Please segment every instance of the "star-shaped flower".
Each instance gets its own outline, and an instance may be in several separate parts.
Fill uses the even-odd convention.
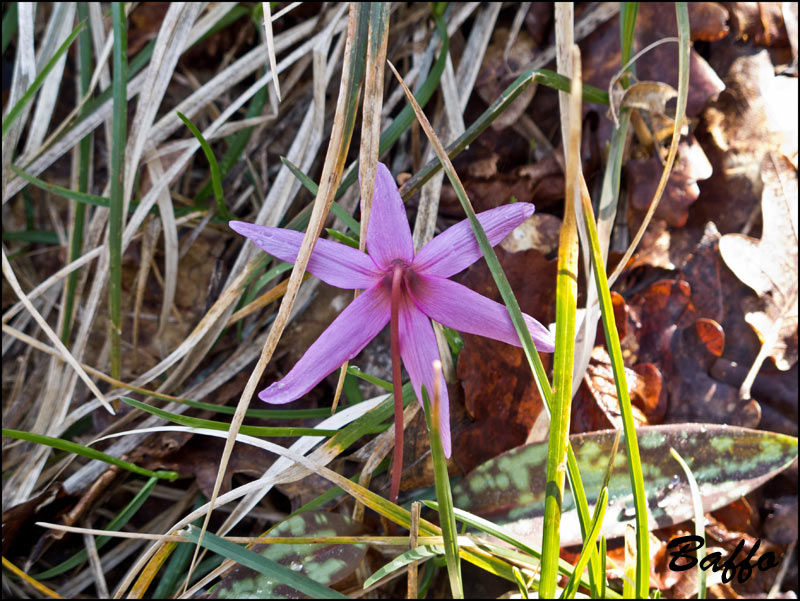
[[[365,289],[326,329],[285,377],[259,393],[260,400],[276,404],[289,403],[307,393],[325,377],[361,351],[396,314],[400,354],[420,404],[422,384],[431,396],[434,389],[433,361],[440,357],[430,318],[450,328],[520,346],[519,340],[505,306],[447,279],[468,267],[483,255],[466,218],[434,238],[415,255],[405,208],[394,181],[387,167],[379,162],[366,243],[368,255],[348,246],[324,239],[317,241],[307,266],[309,272],[323,281],[341,289]],[[295,262],[303,237],[301,232],[232,221],[230,227],[273,256],[291,263]],[[480,213],[477,217],[493,247],[535,211],[531,203],[517,202]],[[538,350],[552,352],[555,341],[547,328],[527,314],[523,316]],[[440,422],[442,444],[447,457],[451,454],[448,394],[443,378],[441,383]]]

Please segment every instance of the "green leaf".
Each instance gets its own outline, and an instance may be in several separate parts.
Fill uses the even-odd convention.
[[[170,480],[176,480],[179,476],[178,472],[161,470],[157,471],[149,470],[99,451],[73,442],[57,438],[15,430],[3,428],[1,435],[49,446],[64,451],[89,458],[98,460],[144,476]]]
[[[2,138],[4,139],[10,130],[10,126],[13,124],[25,107],[34,97],[44,83],[47,76],[54,67],[61,57],[67,50],[76,38],[86,23],[82,21],[70,34],[50,59],[42,70],[36,77],[30,86],[2,120]],[[5,18],[4,20],[4,30],[5,28]]]
[[[365,580],[363,587],[367,588],[387,576],[413,562],[426,560],[432,557],[444,555],[444,548],[438,545],[422,545],[409,550],[399,555],[389,562],[374,572],[370,577]]]
[[[313,598],[326,598],[349,599],[344,595],[315,581],[303,574],[242,546],[226,540],[206,531],[200,544],[204,547],[241,565],[256,571],[274,582],[284,584]],[[179,533],[191,542],[198,544],[200,529],[194,526],[190,526],[187,531]]]
[[[212,186],[219,214],[226,220],[234,220],[236,217],[229,211],[224,202],[220,169],[218,163],[211,147],[197,127],[184,115],[176,110],[178,116],[192,133],[198,141],[208,161],[211,174]]]
[[[251,551],[266,559],[289,569],[292,573],[307,577],[319,585],[327,587],[342,581],[353,573],[361,564],[366,554],[367,546],[363,544],[308,544],[274,544],[261,543],[253,545]],[[286,583],[276,582],[273,575],[254,573],[249,569],[238,566],[223,573],[220,584],[214,589],[214,598],[298,598],[298,589]],[[290,517],[270,530],[268,538],[283,537],[311,537],[356,536],[361,528],[346,515],[317,511]]]
[[[123,396],[121,399],[126,403],[153,415],[160,417],[171,422],[189,427],[204,428],[228,432],[230,423],[195,418],[169,412]],[[269,427],[247,426],[242,425],[240,429],[241,434],[270,437],[283,436],[332,436],[338,433],[338,430],[329,430],[301,427]]]
[[[712,511],[732,502],[765,482],[787,467],[797,456],[797,439],[786,435],[729,426],[697,424],[673,424],[638,428],[637,434],[644,477],[647,484],[650,529],[667,526],[694,518],[689,486],[679,475],[678,466],[666,450],[673,446],[687,461],[697,481],[705,512]],[[511,534],[524,540],[538,542],[541,532],[544,501],[544,471],[547,443],[537,443],[516,448],[480,465],[452,488],[455,506],[494,521]],[[617,431],[608,430],[570,436],[571,442],[586,490],[593,491],[587,500],[594,505],[602,485]],[[625,525],[633,521],[635,513],[628,475],[628,462],[624,445],[620,446],[608,485],[608,509],[601,533],[608,539],[623,536]],[[561,531],[561,545],[581,544],[582,538],[572,499],[565,494]]]

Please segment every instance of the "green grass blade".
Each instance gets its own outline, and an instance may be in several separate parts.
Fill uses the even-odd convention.
[[[230,424],[226,422],[221,422],[190,417],[165,411],[126,397],[120,397],[124,402],[148,413],[180,425],[196,428],[204,428],[221,431],[229,431]],[[241,433],[246,435],[268,437],[284,436],[288,437],[299,436],[332,436],[338,433],[338,430],[327,430],[303,427],[275,427],[247,426],[243,425],[240,429]]]
[[[89,458],[98,460],[144,476],[170,480],[176,480],[179,476],[178,472],[164,470],[152,471],[83,445],[57,438],[15,430],[3,428],[1,435],[45,445],[64,451]]]
[[[2,232],[2,240],[7,241],[19,241],[33,243],[40,243],[52,245],[57,245],[61,243],[56,232],[44,230],[27,230],[29,231],[13,232]]]
[[[110,198],[87,193],[84,191],[78,191],[48,183],[27,173],[12,165],[11,168],[13,172],[34,186],[47,192],[60,196],[69,200],[74,201],[80,205],[90,205],[108,208],[110,207]]]
[[[319,409],[300,409],[270,410],[248,409],[246,416],[250,418],[271,419],[299,419],[325,417],[331,416],[329,408],[321,408]],[[185,399],[175,401],[174,399],[163,399],[184,404],[206,411],[211,411],[232,416],[235,412],[235,407],[218,405]]]
[[[426,560],[432,557],[441,556],[445,553],[444,548],[438,545],[421,545],[402,553],[380,568],[364,581],[363,588],[367,588],[387,576],[413,562]]]
[[[8,3],[6,12],[3,16],[2,25],[2,54],[5,54],[7,48],[11,40],[16,34],[18,22],[18,13],[16,1],[11,3]]]
[[[695,535],[702,538],[705,538],[705,519],[703,509],[703,504],[698,485],[692,471],[677,451],[671,447],[669,452],[672,456],[679,464],[683,470],[687,478],[690,487],[692,503],[694,512],[695,530]],[[696,554],[698,579],[698,599],[706,599],[706,571],[700,567],[705,556],[705,545],[702,545],[697,548]]]
[[[389,382],[366,373],[356,366],[350,365],[347,370],[348,373],[358,378],[376,385],[382,388],[388,392],[392,392],[392,384]]]
[[[219,215],[226,220],[232,220],[236,218],[228,209],[224,202],[222,186],[222,179],[218,162],[209,144],[200,131],[187,117],[178,111],[176,111],[177,115],[195,137],[198,141],[208,161],[211,175],[212,186]]]
[[[240,131],[226,138],[228,148],[219,164],[221,178],[225,177],[236,162],[240,160],[255,127],[251,127]],[[266,84],[262,89],[255,93],[249,105],[244,119],[259,117],[269,96],[268,88]],[[212,193],[213,181],[208,181],[194,198],[194,205],[202,205]],[[232,11],[225,16],[231,15],[234,11]]]
[[[571,89],[571,82],[570,78],[553,71],[545,69],[537,69],[530,72],[534,74],[536,82],[556,90],[569,93]],[[608,92],[587,84],[582,84],[581,89],[582,99],[587,102],[605,105],[609,104]]]
[[[123,215],[124,158],[127,134],[127,25],[123,3],[112,3],[111,7],[114,39],[113,52],[113,112],[110,169],[109,255],[109,311],[111,376],[116,379],[121,378],[121,282],[122,278],[121,255]]]
[[[333,228],[326,228],[326,232],[331,236],[331,238],[341,243],[356,249],[360,248],[359,247],[359,240],[349,235],[343,233]]]
[[[446,462],[440,436],[439,415],[439,406],[432,407],[424,388],[422,392],[425,416],[428,429],[433,463],[436,494],[439,506],[438,510],[444,543],[444,549],[452,596],[459,599],[464,597],[457,541],[458,532],[456,528],[452,496]],[[435,402],[441,402],[436,394]],[[434,378],[438,381],[438,375]]]
[[[181,580],[185,574],[191,559],[192,549],[190,545],[180,544],[175,549],[170,558],[152,595],[152,599],[167,599],[177,592],[177,588]],[[198,494],[193,507],[192,512],[198,509],[207,501],[202,494]],[[194,576],[197,577],[200,573],[205,574],[202,570],[202,563],[195,571]],[[194,522],[194,525],[199,525],[200,521],[199,519]],[[220,564],[216,560],[215,565]]]
[[[11,126],[19,116],[27,104],[32,101],[36,94],[44,83],[47,76],[77,37],[84,26],[86,22],[81,22],[70,34],[54,54],[34,80],[22,96],[8,112],[2,121],[2,138],[4,139],[9,131]]]
[[[91,81],[92,67],[92,54],[90,33],[87,27],[81,30],[78,40],[79,70],[79,95],[83,98],[88,92]],[[61,339],[66,347],[69,341],[79,273],[76,269],[68,275],[65,289]],[[90,170],[94,135],[90,133],[80,140],[78,152],[78,192],[84,194],[88,192]],[[86,206],[82,203],[77,203],[74,208],[74,216],[70,232],[70,238],[69,263],[77,260],[81,254],[86,211]],[[84,2],[78,2],[76,7],[79,20],[84,21],[88,20],[89,16],[88,4]],[[85,113],[85,106],[81,111]]]
[[[583,196],[583,216],[590,242],[592,269],[599,294],[601,311],[607,348],[610,356],[620,408],[622,415],[629,469],[636,513],[637,564],[636,571],[636,596],[643,598],[648,597],[649,583],[649,542],[647,508],[638,443],[625,374],[620,342],[616,326],[607,278],[600,249],[594,216],[589,198]]]
[[[117,531],[124,527],[142,506],[149,496],[158,480],[157,478],[151,477],[134,497],[118,515],[114,517],[104,529],[110,531]],[[89,557],[86,549],[82,549],[65,561],[44,572],[34,575],[38,580],[45,580],[57,576],[79,565]],[[110,541],[112,540],[112,536],[96,536],[95,541],[95,546],[98,551]]]
[[[608,501],[608,488],[604,487],[601,491],[595,510],[593,519],[589,535],[584,542],[584,545],[573,573],[569,581],[562,594],[562,598],[573,599],[577,591],[579,579],[587,565],[592,554],[595,549],[596,542],[600,532],[607,507]]]
[[[517,566],[512,566],[512,570],[522,598],[525,599],[529,599],[529,595],[528,586],[523,577],[521,572]]]
[[[628,63],[633,53],[633,49],[635,26],[639,4],[638,2],[626,2],[620,5],[620,22],[621,50],[621,65]],[[627,69],[635,74],[635,65],[632,65]],[[627,88],[627,77],[623,82],[623,86]]]
[[[602,577],[599,581],[599,599],[605,599],[610,589],[607,589],[607,584],[605,576],[607,568],[607,541],[605,536],[601,536],[599,548],[600,564],[600,572]]]
[[[315,196],[318,190],[317,184],[300,169],[285,157],[281,157],[281,160],[310,193]],[[331,206],[331,212],[347,226],[350,231],[357,235],[360,233],[360,223],[351,216],[335,200]]]
[[[540,594],[545,597],[554,597],[556,587],[557,569],[560,547],[560,526],[565,480],[566,451],[571,412],[573,370],[575,351],[575,327],[578,287],[578,261],[579,243],[574,199],[580,194],[580,70],[578,64],[569,100],[569,127],[568,140],[564,140],[566,159],[564,218],[559,236],[556,288],[556,328],[553,364],[553,398],[547,459],[547,474],[544,521],[542,541],[542,568],[540,578]]]
[[[464,510],[454,507],[453,512],[456,519],[469,526],[475,528],[511,545],[524,553],[529,555],[539,562],[541,561],[541,553],[537,550],[529,545],[520,538],[514,536],[501,527],[486,519]],[[572,566],[564,560],[559,559],[558,569],[560,573],[566,576],[572,576],[574,570]],[[429,500],[421,500],[425,505],[431,509],[438,510],[439,506],[437,502]],[[579,583],[585,586],[589,586],[589,582],[585,581]]]
[[[200,544],[211,551],[249,568],[305,594],[312,598],[320,598],[349,599],[346,596],[333,589],[318,583],[303,574],[269,559],[238,544],[228,541],[209,532],[205,532]],[[196,545],[200,539],[200,529],[194,526],[189,526],[187,530],[179,534]]]

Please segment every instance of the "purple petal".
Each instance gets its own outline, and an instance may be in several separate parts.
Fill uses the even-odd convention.
[[[321,280],[336,287],[348,289],[366,289],[374,285],[383,275],[367,255],[351,247],[320,238],[316,243],[306,269]],[[303,239],[304,233],[296,231],[257,225],[245,222],[231,221],[228,225],[236,232],[248,238],[264,251],[284,261],[295,263]]]
[[[417,273],[445,277],[449,277],[468,267],[483,255],[467,218],[437,236],[423,247],[414,259],[413,267]],[[485,231],[491,245],[494,246],[504,239],[511,231],[534,213],[534,207],[531,203],[518,202],[479,213],[477,217]]]
[[[382,269],[388,269],[393,261],[398,259],[410,264],[414,257],[411,233],[404,205],[400,196],[392,175],[384,164],[378,162],[372,207],[367,228],[367,236],[366,243],[369,254],[373,261]]]
[[[308,392],[325,377],[344,363],[354,357],[377,335],[390,319],[390,295],[381,283],[360,294],[331,324],[309,348],[297,363],[283,379],[274,383],[258,394],[262,401],[275,404],[287,403],[297,399]]]
[[[439,277],[418,274],[415,278],[410,279],[410,293],[420,310],[441,324],[459,331],[483,336],[521,347],[519,339],[506,307],[481,295],[458,283]],[[528,315],[523,313],[526,324],[538,351],[550,352],[554,351],[554,338],[546,327]]]
[[[433,328],[429,320],[415,305],[407,295],[403,293],[399,307],[399,343],[401,356],[418,399],[422,405],[422,396],[421,387],[424,385],[432,404],[434,391],[433,361],[441,360]],[[444,378],[440,374],[440,408],[439,415],[441,440],[445,455],[451,457],[451,445],[449,411],[449,398]]]

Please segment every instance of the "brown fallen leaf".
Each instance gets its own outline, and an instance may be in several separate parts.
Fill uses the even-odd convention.
[[[690,208],[700,195],[699,181],[708,179],[712,174],[712,166],[697,142],[693,137],[679,144],[679,153],[658,207],[654,216],[664,219],[671,226],[681,227],[686,224]],[[645,160],[632,160],[627,162],[625,169],[630,198],[631,207],[645,213],[654,196],[663,166],[656,156]]]
[[[733,35],[736,39],[747,40],[752,40],[755,44],[765,46],[788,46],[789,42],[781,7],[781,3],[775,2],[727,2],[730,13],[730,22]]]
[[[763,234],[760,240],[739,234],[725,235],[720,241],[720,254],[727,265],[740,280],[754,290],[758,296],[757,300],[750,298],[745,305],[745,319],[757,333],[762,344],[762,348],[740,390],[743,398],[748,398],[753,381],[765,358],[771,356],[780,370],[788,370],[797,360],[798,295],[797,238],[797,171],[786,158],[770,152],[762,162],[763,189],[761,202],[763,225]]]
[[[761,194],[761,167],[764,156],[770,152],[780,152],[791,158],[797,156],[798,106],[798,90],[796,78],[776,77],[769,53],[765,49],[753,55],[751,50],[739,57],[734,53],[746,51],[734,45],[726,55],[722,50],[716,61],[722,71],[727,89],[706,109],[697,131],[697,136],[713,166],[713,175],[708,179],[700,183],[701,197],[693,207],[694,217],[702,222],[714,221],[721,233],[747,233],[753,226],[758,211]]]
[[[611,428],[622,430],[623,425],[610,358],[604,346],[596,346],[593,350],[590,362],[582,383],[574,399],[570,429],[573,434]],[[625,368],[626,381],[630,394],[634,419],[636,426],[660,423],[666,411],[667,401],[666,391],[662,385],[662,377],[658,368],[651,364],[639,364],[636,369]]]
[[[619,19],[609,19],[581,43],[584,82],[604,89],[608,88],[609,81],[618,71],[621,65]],[[660,39],[677,35],[675,8],[673,3],[652,2],[640,4],[637,17],[634,47],[640,49]],[[690,53],[690,84],[686,113],[689,120],[697,117],[709,101],[717,97],[725,86],[705,59],[692,49]],[[641,81],[663,82],[677,89],[678,75],[677,44],[662,44],[639,58],[636,63],[636,73]],[[705,40],[722,37],[728,32],[724,19],[721,14],[709,19],[708,12],[720,13],[714,3],[693,2],[688,5],[693,40]],[[604,116],[600,119],[597,136],[602,147],[609,139],[613,128],[613,122]],[[586,111],[598,110],[595,105],[587,105]]]
[[[739,400],[736,389],[712,378],[708,373],[725,341],[722,329],[715,321],[705,318],[706,322],[699,326],[697,310],[692,302],[692,287],[686,280],[660,280],[634,296],[629,303],[636,338],[639,344],[637,361],[655,364],[661,372],[668,395],[668,405],[665,423],[689,422],[722,423],[752,427],[758,424],[761,409],[755,401],[744,403]]]
[[[528,434],[543,410],[543,402],[540,397],[529,366],[520,348],[478,336],[463,335],[464,347],[459,356],[456,372],[463,388],[467,416],[458,423],[453,424],[453,459],[464,473],[488,459],[526,442]],[[554,291],[556,260],[548,260],[540,250],[531,249],[511,254],[498,247],[497,256],[523,311],[546,324],[554,318]],[[485,264],[482,259],[467,270],[458,280],[475,291],[499,302],[501,297]],[[550,354],[543,354],[542,359],[548,369]]]
[[[508,40],[509,30],[498,26],[494,31],[491,44],[487,48],[482,64],[475,83],[475,88],[481,98],[488,104],[492,103],[517,76],[520,71],[528,64],[535,53],[535,43],[532,37],[524,30],[519,32],[508,56],[504,57],[505,48]],[[513,125],[525,111],[536,92],[536,83],[528,86],[520,95],[492,124],[492,129],[501,130]]]

